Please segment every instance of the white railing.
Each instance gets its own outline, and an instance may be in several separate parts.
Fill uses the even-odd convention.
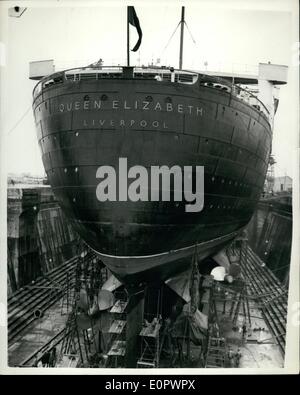
[[[269,121],[270,114],[265,105],[252,93],[239,85],[234,84],[222,78],[210,75],[193,72],[189,70],[177,70],[172,68],[156,67],[133,67],[133,77],[138,78],[152,79],[157,81],[170,82],[194,85],[198,80],[201,85],[214,89],[222,90],[243,101],[255,108],[266,116]],[[74,68],[60,72],[55,73],[42,79],[35,87],[33,93],[34,98],[43,90],[54,85],[69,82],[76,82],[86,80],[97,80],[109,78],[122,78],[124,71],[123,66],[104,66],[97,64],[92,64],[86,67],[82,67]]]

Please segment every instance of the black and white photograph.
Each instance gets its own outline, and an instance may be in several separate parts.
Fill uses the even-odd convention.
[[[191,374],[222,373],[298,373],[299,367],[299,3],[293,0],[136,1],[132,3],[116,1],[62,1],[0,1],[0,219],[0,282],[0,371],[8,374],[105,373],[115,372],[151,374],[150,369],[175,375],[183,369]]]

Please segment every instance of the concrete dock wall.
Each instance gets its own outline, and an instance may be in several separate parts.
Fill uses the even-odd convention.
[[[8,293],[11,293],[34,280],[41,275],[58,266],[68,259],[75,255],[78,237],[66,219],[53,194],[50,187],[46,185],[15,185],[8,187],[7,243],[8,273]]]
[[[289,204],[277,202],[274,198],[273,200],[260,202],[247,228],[248,231],[249,243],[252,248],[274,273],[283,284],[288,285],[290,259],[291,255],[292,231],[292,206]]]

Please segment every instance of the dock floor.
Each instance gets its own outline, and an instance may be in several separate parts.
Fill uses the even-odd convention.
[[[216,307],[220,331],[220,336],[226,339],[227,350],[229,354],[229,367],[244,368],[282,368],[284,364],[285,338],[285,327],[287,307],[287,294],[286,290],[252,250],[248,249],[247,256],[241,264],[243,277],[249,282],[249,308],[251,320],[251,325],[247,321],[246,328],[246,333],[243,334],[242,328],[245,322],[245,316],[240,312],[234,325],[230,313],[230,303],[225,303],[225,311],[223,302],[217,300]],[[59,299],[45,311],[41,318],[36,319],[21,332],[8,347],[8,366],[24,366],[24,361],[28,360],[39,349],[61,333],[65,327],[68,316],[67,312],[62,307],[62,303]],[[190,342],[189,356],[187,360],[188,348],[187,343],[183,339],[182,344],[183,358],[173,358],[172,367],[177,368],[181,367],[200,368],[204,366],[201,346],[196,346]],[[162,355],[158,367],[163,368],[170,367],[170,359],[168,355]],[[102,334],[108,333],[112,322],[107,320],[107,327]],[[105,343],[109,340],[105,338]],[[31,367],[33,359],[31,358]]]
[[[68,316],[67,314],[62,314],[61,300],[51,306],[44,314],[41,318],[37,319],[23,331],[13,343],[8,348],[8,364],[10,367],[17,366],[21,366],[23,362],[44,345],[54,338],[58,333],[64,329]]]

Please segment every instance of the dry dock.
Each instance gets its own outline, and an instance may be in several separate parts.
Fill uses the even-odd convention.
[[[170,281],[153,283],[134,289],[125,288],[105,267],[97,254],[84,245],[74,233],[60,209],[50,188],[44,185],[33,186],[11,185],[8,192],[8,366],[102,367],[126,367],[147,368],[188,367],[200,368],[229,367],[282,367],[284,363],[288,288],[288,267],[290,255],[290,235],[292,224],[291,206],[285,196],[283,202],[273,198],[261,202],[245,232],[223,251],[230,265],[237,270],[231,282],[219,281],[209,273],[219,265],[212,258],[202,262],[198,261],[196,250],[189,270]]]
[[[166,319],[162,318],[162,308],[155,314],[148,314],[145,306],[145,314],[148,324],[142,321],[138,339],[138,349],[136,359],[136,368],[171,367],[192,367],[196,368],[233,367],[282,367],[284,362],[287,304],[287,290],[248,245],[237,251],[233,245],[229,252],[229,257],[234,260],[238,259],[242,270],[240,280],[230,284],[220,283],[207,276],[202,285],[205,294],[210,296],[202,298],[202,311],[208,312],[208,329],[198,344],[195,343],[187,320],[184,328],[172,337],[166,334]],[[99,367],[126,367],[126,325],[128,300],[125,292],[120,286],[114,292],[115,300],[113,306],[89,322],[80,320],[74,316],[74,304],[79,281],[76,285],[76,268],[84,262],[90,267],[95,257],[93,253],[88,253],[85,258],[75,257],[67,262],[61,267],[49,273],[48,278],[42,278],[13,296],[9,300],[9,366],[32,366],[41,365],[43,356],[55,348],[57,353],[56,366]],[[79,278],[83,282],[82,273],[78,273]],[[164,284],[159,292],[163,293]],[[156,293],[152,290],[152,299]]]

